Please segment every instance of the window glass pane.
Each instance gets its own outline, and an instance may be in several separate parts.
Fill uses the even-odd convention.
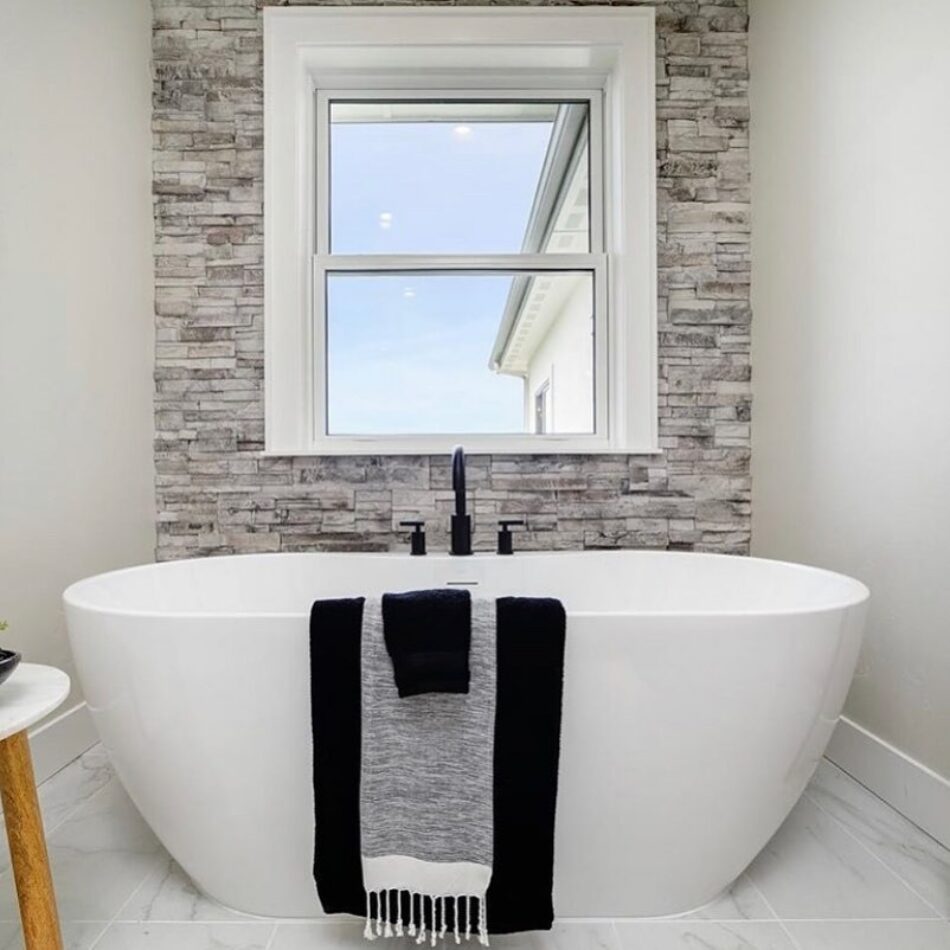
[[[552,272],[528,274],[337,273],[327,277],[327,432],[333,435],[473,433],[535,433],[541,420],[542,432],[579,434],[594,432],[594,364],[593,275],[588,272]]]
[[[536,253],[548,251],[566,253],[589,252],[588,103],[559,102],[332,101],[330,105],[330,244],[332,253]]]

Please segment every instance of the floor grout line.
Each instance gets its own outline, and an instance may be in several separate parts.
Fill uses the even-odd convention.
[[[53,826],[46,830],[46,837],[48,838],[67,822],[75,816],[84,806],[91,802],[109,787],[113,781],[118,781],[116,774],[112,771],[110,765],[110,777],[103,785],[82,801],[75,805]]]
[[[761,888],[757,885],[747,869],[746,874],[747,879],[754,890],[762,900],[768,910],[773,916],[775,921],[786,936],[794,950],[802,950],[800,945],[782,919],[780,918],[775,909]]]
[[[751,887],[762,900],[769,912],[773,915],[773,919],[780,922],[780,918],[769,900],[761,889],[755,882],[747,867],[743,874]]]
[[[795,917],[791,918],[777,918],[774,923],[792,924],[805,923],[864,923],[868,924],[885,923],[926,923],[941,922],[944,918],[924,917]]]
[[[251,920],[177,919],[133,918],[120,919],[116,917],[106,922],[110,924],[115,923],[119,924],[167,926],[172,925],[217,926],[225,927],[248,926],[297,926],[299,925],[278,919],[267,919],[259,918]],[[70,919],[66,922],[78,924],[102,923],[102,921],[93,921],[77,919]],[[301,922],[299,926],[313,926],[313,922]]]
[[[907,888],[910,892],[931,909],[938,918],[944,919],[944,915],[925,897],[896,870],[873,850],[863,839],[849,828],[807,791],[805,795],[807,799],[850,837],[855,841],[876,861]]]
[[[280,924],[277,922],[275,922],[272,929],[269,937],[265,946],[264,950],[271,950],[272,947],[275,941]]]
[[[104,929],[97,937],[88,950],[94,950],[107,932],[116,922],[119,916],[142,889],[151,876],[154,870],[154,864],[148,868],[140,881],[128,896],[121,904]]]
[[[102,928],[93,940],[91,944],[89,945],[88,950],[93,950],[100,942],[111,925],[111,922],[106,922]]]

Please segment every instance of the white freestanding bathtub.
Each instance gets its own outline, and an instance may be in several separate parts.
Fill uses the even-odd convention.
[[[581,552],[462,557],[361,554],[272,554],[181,561],[117,571],[74,584],[64,595],[70,638],[83,688],[104,744],[134,802],[167,848],[204,892],[230,907],[260,915],[311,917],[322,915],[311,876],[313,833],[307,618],[312,600],[456,584],[470,584],[474,596],[551,595],[561,598],[569,615],[556,847],[556,909],[564,917],[653,916],[685,912],[713,899],[739,875],[779,826],[801,794],[830,738],[855,667],[869,591],[856,580],[817,569],[765,560],[701,554],[638,552]]]

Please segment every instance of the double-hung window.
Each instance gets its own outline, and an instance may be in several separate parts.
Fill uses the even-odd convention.
[[[651,451],[655,449],[655,247],[653,185],[652,14],[648,11],[613,12],[400,9],[270,8],[265,12],[265,401],[267,450],[276,453],[439,453],[461,440],[472,452]]]

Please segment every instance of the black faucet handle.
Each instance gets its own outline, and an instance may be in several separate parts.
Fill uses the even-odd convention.
[[[414,556],[426,555],[426,541],[424,529],[425,524],[425,520],[403,520],[398,523],[402,527],[409,527],[413,528],[410,538],[411,554]]]
[[[500,527],[497,540],[497,553],[500,555],[511,555],[513,552],[513,536],[510,528],[514,526],[525,526],[525,519],[500,519],[498,523]]]

